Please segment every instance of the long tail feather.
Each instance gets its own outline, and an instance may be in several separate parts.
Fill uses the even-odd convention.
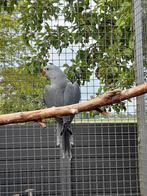
[[[56,132],[57,142],[57,146],[61,146],[60,147],[62,154],[63,158],[67,157],[68,158],[71,160],[72,156],[71,151],[71,145],[73,145],[73,141],[72,132],[66,123],[63,125],[62,125],[58,123],[57,126]]]
[[[64,125],[62,130],[61,135],[62,144],[61,145],[63,153],[63,158],[68,157],[70,160],[72,158],[71,149],[71,141],[72,131],[65,125]]]

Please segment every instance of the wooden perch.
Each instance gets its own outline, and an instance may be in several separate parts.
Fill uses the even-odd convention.
[[[147,93],[147,83],[146,83],[130,88],[131,89],[121,91],[117,90],[112,91],[104,94],[88,101],[66,106],[59,107],[55,107],[33,111],[21,112],[8,114],[0,115],[0,125],[3,125],[15,123],[20,123],[32,121],[40,122],[43,120],[42,119],[60,116],[66,116],[79,113],[84,111],[88,111],[95,110],[100,107],[108,105],[111,105],[115,103],[118,103],[125,100],[142,95],[143,94]]]

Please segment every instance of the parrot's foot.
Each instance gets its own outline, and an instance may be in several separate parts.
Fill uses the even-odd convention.
[[[63,126],[62,130],[60,134],[62,136],[65,131],[69,132],[70,134],[71,135],[72,135],[72,131],[68,128],[68,124],[66,123],[64,123]]]

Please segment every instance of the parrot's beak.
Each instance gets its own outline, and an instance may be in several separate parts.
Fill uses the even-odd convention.
[[[46,71],[43,69],[41,69],[41,72],[43,76],[46,76]]]

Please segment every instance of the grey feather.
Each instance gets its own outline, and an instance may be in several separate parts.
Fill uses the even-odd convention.
[[[80,99],[81,94],[79,86],[75,81],[75,83],[71,83],[67,78],[65,74],[61,71],[59,67],[53,65],[49,65],[51,66],[46,67],[45,71],[47,79],[51,80],[51,85],[46,85],[44,89],[44,101],[47,107],[58,106],[63,106],[78,103]],[[74,115],[70,115],[72,116],[68,116],[58,117],[56,118],[57,124],[57,145],[60,145],[61,150],[63,154],[63,157],[67,156],[71,159],[71,154],[72,134],[70,126],[70,125],[74,117]]]
[[[45,103],[47,107],[51,107],[55,105],[55,101],[54,97],[57,96],[55,94],[55,90],[52,86],[48,85],[46,85],[44,89],[43,100],[44,98],[44,103]]]

